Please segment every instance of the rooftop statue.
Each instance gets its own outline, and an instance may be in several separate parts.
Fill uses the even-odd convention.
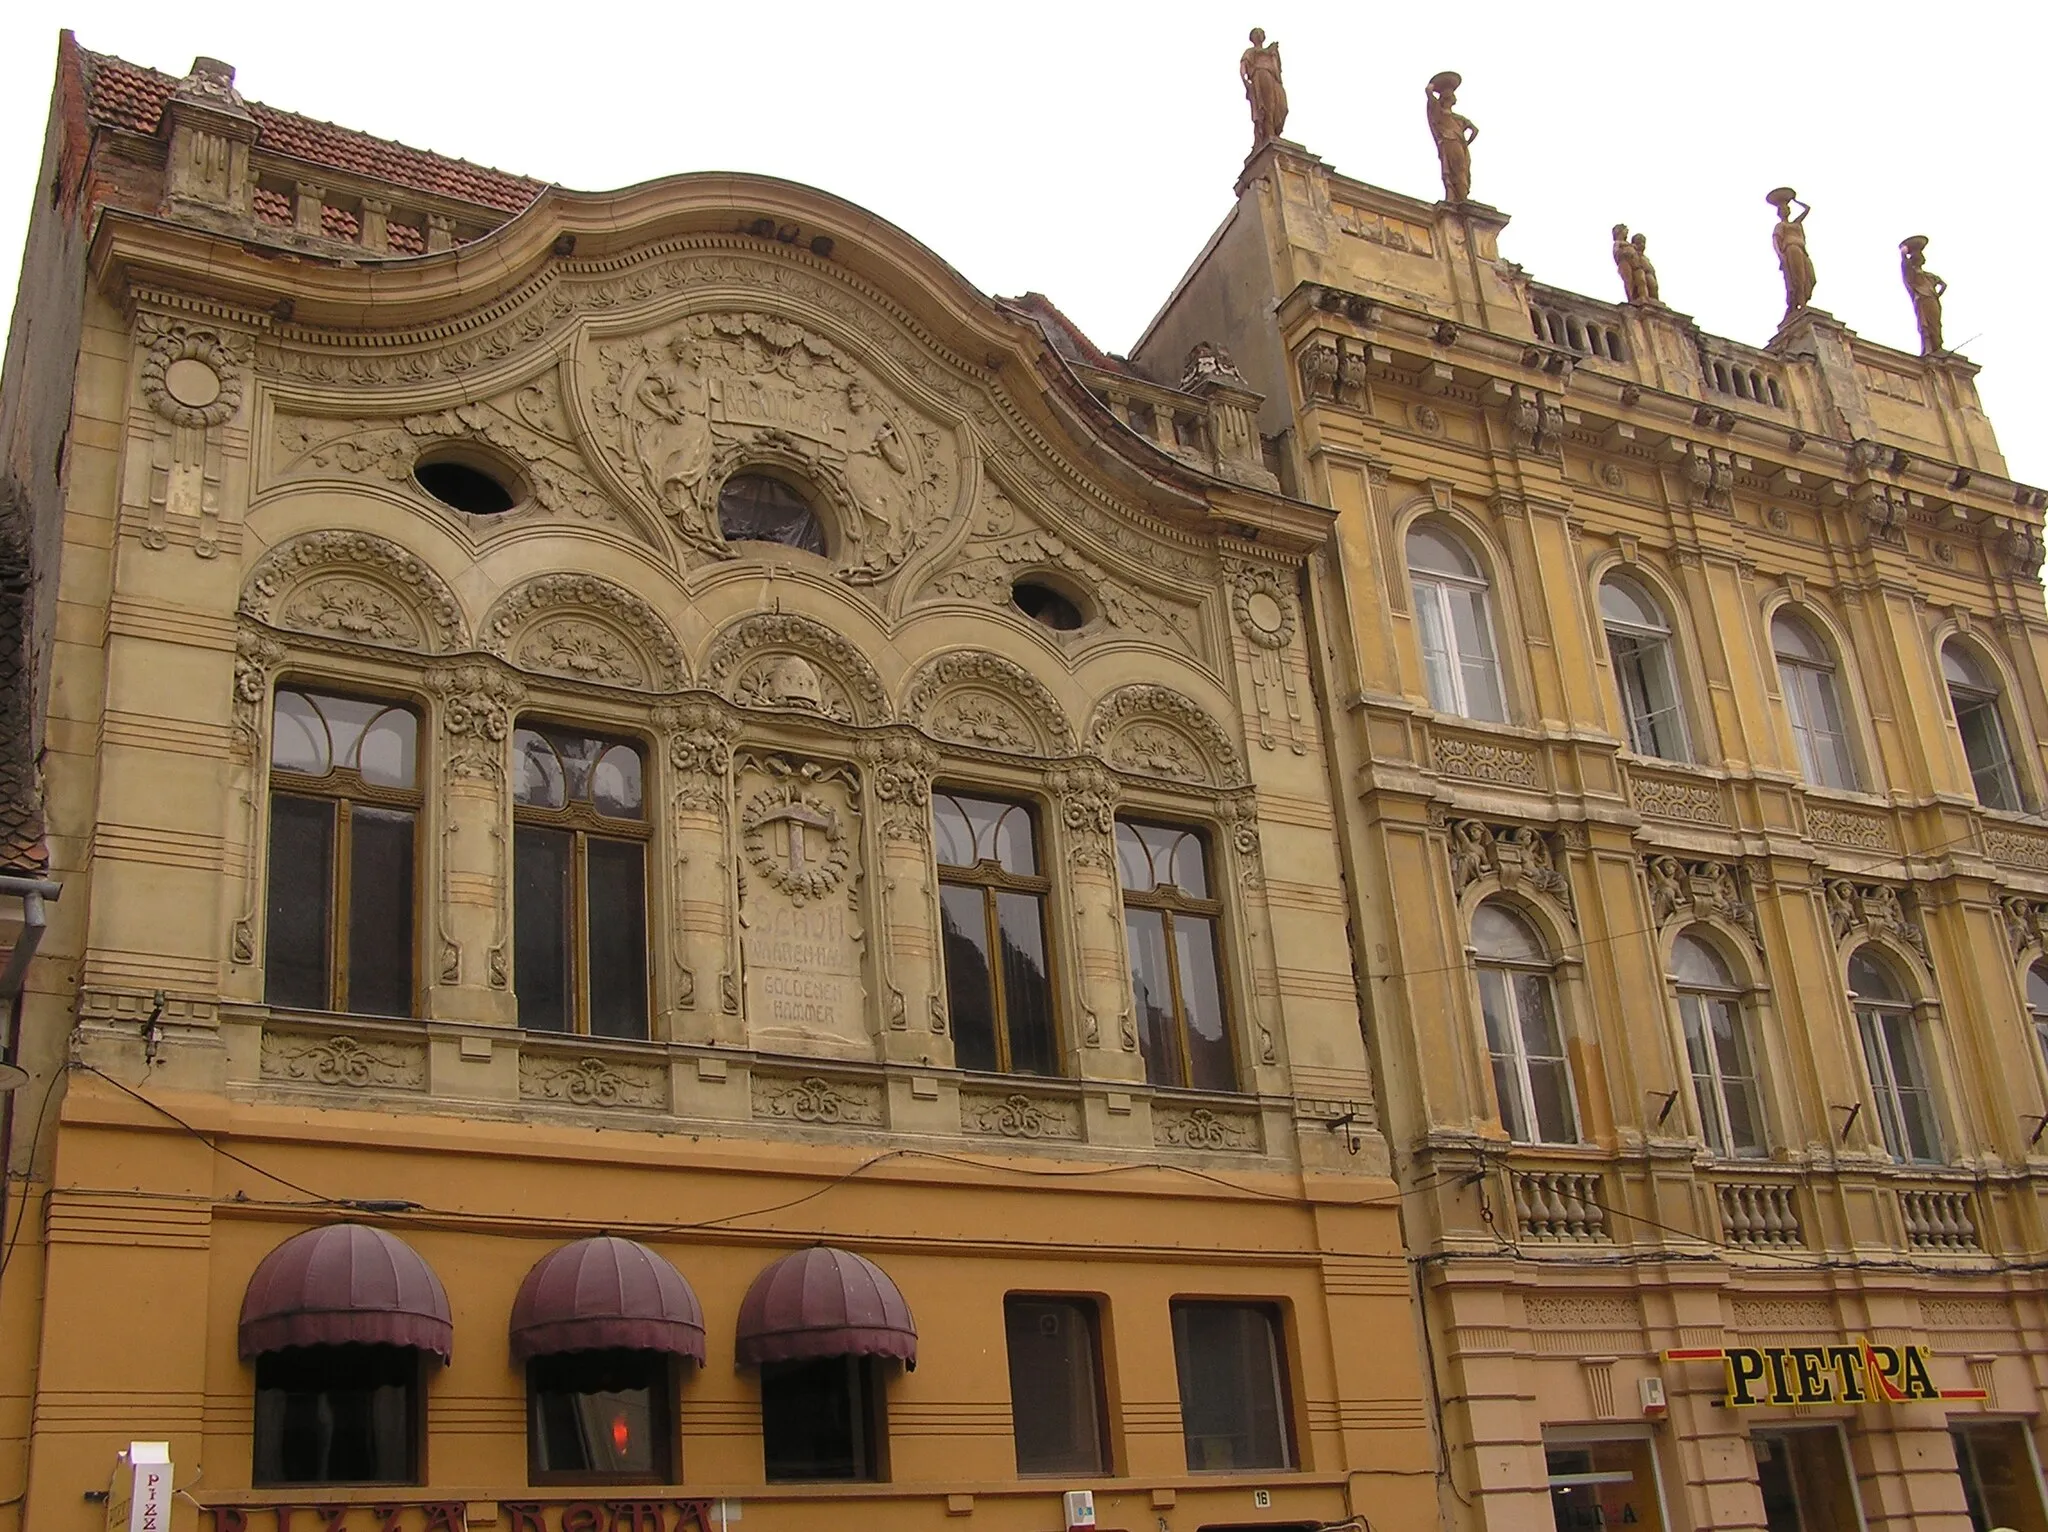
[[[1446,200],[1455,203],[1469,201],[1471,188],[1471,162],[1469,148],[1480,132],[1471,121],[1453,110],[1462,77],[1455,72],[1445,71],[1433,77],[1426,86],[1427,120],[1438,152]]]
[[[1809,205],[1800,201],[1791,187],[1781,187],[1767,193],[1767,199],[1778,211],[1778,221],[1773,231],[1773,241],[1785,283],[1788,317],[1809,305],[1815,288],[1815,273],[1807,248],[1803,223],[1811,210]],[[1791,210],[1795,204],[1800,208],[1795,217]]]
[[[1623,283],[1625,303],[1658,305],[1660,301],[1656,272],[1646,254],[1646,236],[1638,232],[1631,238],[1626,224],[1616,224],[1613,229],[1613,257]]]
[[[1252,114],[1255,148],[1281,135],[1288,112],[1288,103],[1282,79],[1282,65],[1277,42],[1268,44],[1262,29],[1253,27],[1249,35],[1250,46],[1241,56],[1240,73]]]
[[[1928,237],[1916,234],[1901,242],[1902,276],[1912,303],[1924,355],[1936,355],[1944,350],[1942,331],[1942,299],[1947,289],[1946,282],[1926,268],[1925,253]]]

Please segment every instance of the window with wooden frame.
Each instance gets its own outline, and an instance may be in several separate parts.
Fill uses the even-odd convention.
[[[936,790],[933,805],[948,1003],[957,1066],[964,1069],[1054,1075],[1060,1072],[1045,916],[1049,880],[1042,875],[1036,846],[1034,817],[1028,806]]]
[[[514,889],[515,985],[520,1026],[530,1029],[642,1040],[648,1036],[647,841],[641,752],[636,744],[528,722],[514,734]]]
[[[1204,840],[1190,828],[1118,819],[1116,837],[1134,1005],[1148,1080],[1153,1084],[1219,1091],[1237,1090],[1237,1074],[1224,999],[1220,935],[1222,906],[1211,894]]]
[[[264,998],[272,1005],[370,1015],[409,1016],[416,1014],[415,931],[419,795],[416,714],[398,703],[283,687],[276,693],[272,729]]]

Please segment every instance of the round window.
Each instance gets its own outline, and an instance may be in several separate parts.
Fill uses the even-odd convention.
[[[719,514],[722,534],[730,541],[752,541],[782,544],[823,556],[827,551],[823,529],[809,504],[790,484],[765,474],[741,473],[727,479],[719,495]]]
[[[415,465],[413,476],[421,488],[436,500],[457,511],[478,515],[496,515],[511,510],[523,496],[515,476],[469,451],[425,457]]]

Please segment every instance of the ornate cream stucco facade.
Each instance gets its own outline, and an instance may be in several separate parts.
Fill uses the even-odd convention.
[[[65,41],[29,278],[76,302],[75,328],[16,325],[9,463],[61,461],[45,731],[49,872],[64,888],[26,994],[0,1337],[0,1517],[10,1526],[87,1528],[127,1511],[115,1454],[133,1440],[168,1440],[180,1491],[171,1526],[285,1526],[291,1506],[355,1506],[328,1526],[643,1526],[622,1495],[678,1527],[706,1500],[749,1527],[1058,1525],[1064,1489],[1093,1489],[1103,1527],[1432,1523],[1430,1451],[1397,1208],[1365,1054],[1318,693],[1327,684],[1301,593],[1320,584],[1329,513],[1280,494],[1258,446],[1256,394],[1211,356],[1150,394],[1182,428],[1169,447],[1138,441],[1082,387],[1033,310],[984,298],[904,234],[825,194],[761,178],[689,175],[606,196],[543,189],[245,104],[210,60],[180,82]],[[291,1235],[344,1220],[397,1236],[445,1285],[453,1360],[428,1366],[417,1485],[252,1488],[253,1379],[241,1309],[253,1271]],[[358,1016],[265,1002],[281,900],[314,872],[271,855],[278,689],[376,698],[417,719],[417,757],[387,797],[413,816],[412,1015]],[[521,1277],[554,1247],[600,1233],[636,1239],[676,1265],[702,1300],[709,1361],[682,1378],[678,1482],[623,1491],[529,1484],[524,1389],[505,1337]],[[627,742],[644,770],[648,1040],[553,1034],[518,1027],[512,736],[535,720]],[[918,1367],[887,1377],[885,1470],[868,1484],[765,1484],[755,1370],[733,1365],[740,1296],[776,1257],[824,1240],[886,1269],[916,1317]],[[1059,1067],[1050,1077],[957,1068],[941,948],[930,802],[936,787],[1026,804],[1037,820]],[[1218,929],[1226,1089],[1147,1084],[1112,834],[1121,816],[1191,828],[1204,846]],[[1275,1318],[1287,1465],[1225,1473],[1190,1459],[1171,1317],[1177,1298],[1252,1303]],[[1095,1304],[1108,1460],[1100,1473],[1020,1476],[1004,1350],[1004,1297],[1021,1291]],[[725,537],[718,495],[736,472],[766,474],[810,500],[825,553]],[[493,476],[512,508],[466,513],[422,488],[422,462]],[[1048,627],[1011,601],[1026,577],[1068,598],[1081,625]]]
[[[2048,721],[2040,492],[2010,481],[1962,356],[1906,354],[1867,342],[1825,311],[1799,306],[1762,348],[1704,334],[1628,259],[1636,302],[1596,301],[1542,286],[1500,253],[1507,216],[1475,201],[1430,203],[1341,176],[1300,145],[1273,140],[1247,160],[1234,209],[1132,355],[1141,373],[1162,379],[1197,339],[1224,343],[1265,398],[1262,431],[1287,435],[1285,481],[1336,512],[1336,554],[1315,620],[1338,658],[1330,724],[1354,929],[1384,1113],[1423,1283],[1446,1524],[1473,1529],[1630,1523],[1675,1528],[1968,1528],[1956,1452],[1981,1452],[1978,1478],[2006,1479],[1979,1525],[2042,1525],[2038,1457],[2044,1390],[2048,1075],[2026,997],[2048,891]],[[1933,1384],[1963,1398],[1852,1406],[1833,1401],[1723,1408],[1724,1364],[1663,1353],[1856,1342],[1930,1347]],[[1729,1081],[1695,1090],[1683,1006],[1702,1004],[1733,1020],[1749,1049],[1752,1130],[1703,1120]],[[1848,996],[1858,954],[1892,977],[1926,1091],[1889,1091]],[[1507,977],[1527,1039],[1489,1043],[1485,968]],[[1933,1146],[1887,1148],[1884,1114],[1931,1110]],[[1525,1080],[1558,1120],[1513,1133]],[[1683,968],[1703,947],[1724,970],[1703,993]],[[1503,928],[1529,940],[1525,962],[1496,961]],[[1445,174],[1470,172],[1454,113]],[[1544,990],[1560,1046],[1538,1047]],[[1841,716],[1815,718],[1822,686]]]

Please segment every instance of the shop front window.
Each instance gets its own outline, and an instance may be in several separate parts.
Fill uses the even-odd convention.
[[[1645,1437],[1551,1443],[1545,1449],[1555,1532],[1603,1532],[1624,1527],[1644,1532],[1663,1532],[1664,1523],[1652,1439]]]
[[[1863,1524],[1847,1456],[1846,1442],[1839,1427],[1823,1426],[1809,1429],[1754,1432],[1752,1439],[1768,1532],[1861,1532]]]
[[[421,1354],[413,1348],[387,1345],[298,1346],[257,1357],[252,1482],[258,1486],[418,1483],[421,1386]]]
[[[766,1363],[761,1368],[762,1429],[765,1473],[768,1482],[873,1481],[886,1477],[882,1446],[886,1439],[882,1358],[846,1355]]]
[[[529,1461],[531,1482],[674,1483],[671,1362],[663,1353],[633,1350],[595,1350],[537,1356],[528,1361]]]
[[[1951,1434],[1973,1532],[1994,1532],[1997,1528],[2016,1532],[2048,1532],[2040,1472],[2028,1439],[2026,1426],[2016,1421],[1952,1427]]]

